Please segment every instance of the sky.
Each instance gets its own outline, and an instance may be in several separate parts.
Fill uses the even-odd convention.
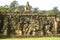
[[[59,11],[60,9],[60,0],[17,0],[15,1],[18,1],[19,5],[26,5],[26,2],[28,1],[30,5],[34,8],[35,7],[37,7],[41,10],[50,10],[54,8],[52,7],[58,7]],[[9,5],[10,5],[11,2],[15,0],[1,0],[0,1],[0,6]]]

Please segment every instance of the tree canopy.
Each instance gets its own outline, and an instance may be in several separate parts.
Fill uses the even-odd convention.
[[[19,3],[18,2],[14,0],[13,3],[12,1],[10,5],[8,5],[0,6],[0,12],[23,12],[24,10],[24,6],[23,5],[19,5]],[[53,9],[49,10],[40,10],[38,7],[34,8],[31,6],[30,9],[31,11],[36,13],[43,14],[59,14],[60,12],[58,9],[58,7],[53,7]]]

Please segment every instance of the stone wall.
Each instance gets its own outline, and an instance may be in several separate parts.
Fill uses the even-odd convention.
[[[37,36],[35,35],[39,36],[48,35],[48,36],[60,34],[60,23],[59,25],[60,21],[60,17],[59,14],[55,15],[42,15],[35,13],[25,13],[22,12],[18,13],[0,13],[0,34],[5,35],[9,35],[14,36],[12,35],[19,36],[31,36],[29,35],[33,36]]]

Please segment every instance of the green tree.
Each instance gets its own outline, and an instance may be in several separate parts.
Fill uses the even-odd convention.
[[[4,5],[5,8],[9,8],[9,6],[8,5]]]
[[[11,2],[10,7],[10,11],[13,12],[14,12],[15,8],[19,6],[18,2],[14,0],[15,1]]]
[[[33,10],[32,11],[36,13],[38,13],[39,9],[40,8],[33,8]]]
[[[58,7],[54,7],[51,12],[53,12],[53,14],[58,14],[59,12]]]
[[[24,10],[24,6],[22,5],[17,7],[16,7],[14,11],[15,12],[23,12]]]
[[[46,10],[41,10],[40,9],[39,14],[45,14],[46,12]]]
[[[9,12],[9,8],[6,8],[2,6],[0,8],[0,12]]]

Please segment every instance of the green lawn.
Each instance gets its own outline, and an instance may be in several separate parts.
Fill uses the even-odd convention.
[[[12,38],[0,39],[1,40],[60,40],[60,37],[41,37],[37,38]]]

